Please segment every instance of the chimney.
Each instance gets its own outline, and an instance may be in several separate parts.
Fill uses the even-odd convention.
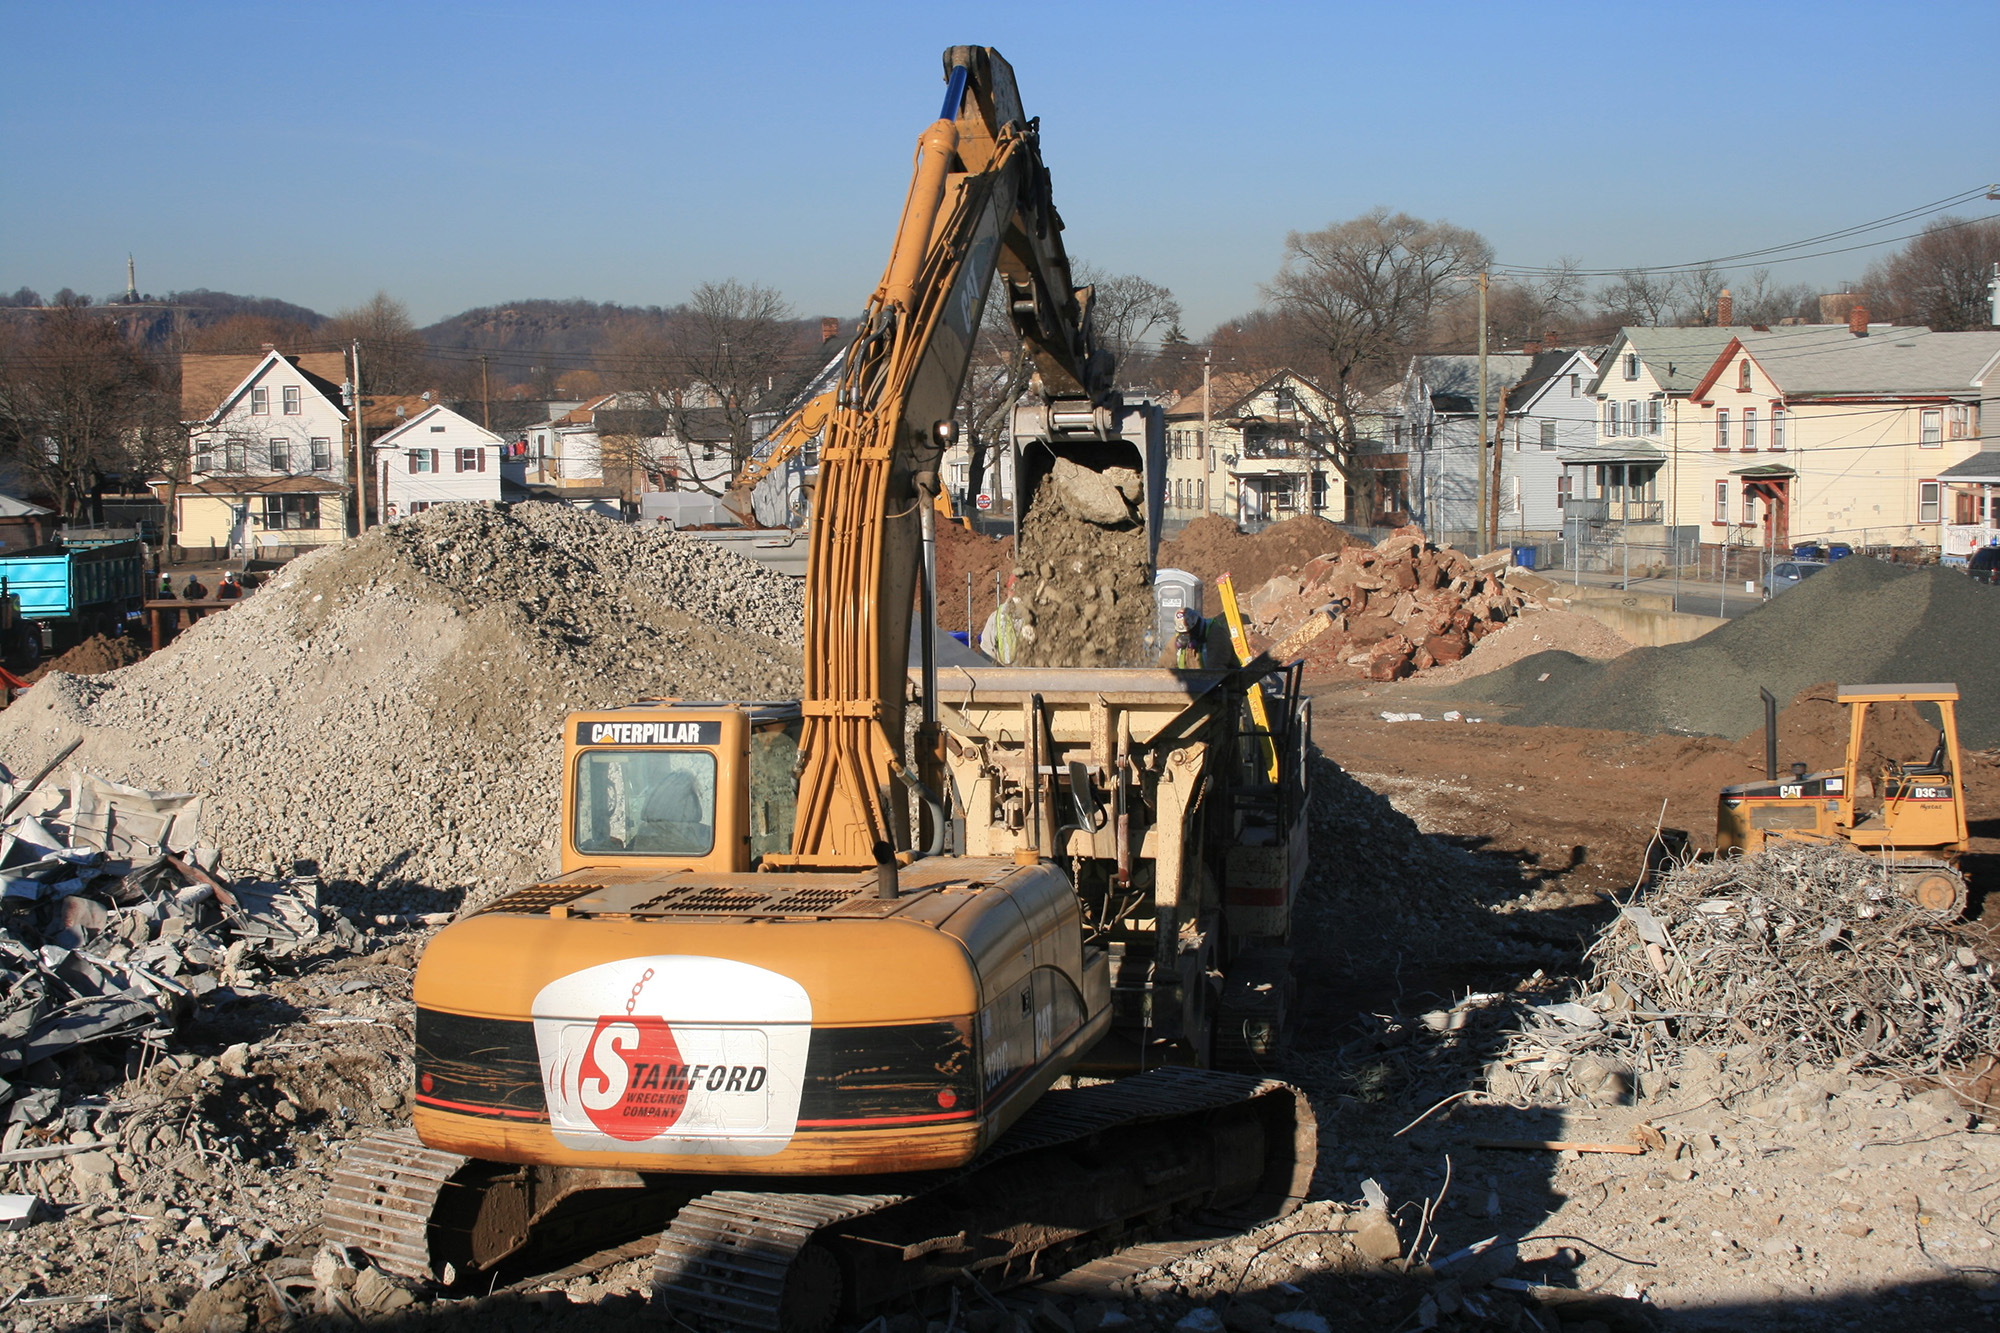
[[[1559,333],[1548,332],[1543,335],[1543,344],[1546,349],[1553,350],[1561,346]]]
[[[830,341],[838,337],[840,332],[840,322],[837,317],[828,317],[821,318],[820,327],[822,342]]]
[[[1848,330],[1854,337],[1868,337],[1869,313],[1863,305],[1855,304],[1848,313]]]
[[[1733,322],[1733,300],[1729,289],[1723,288],[1718,295],[1716,310],[1716,323],[1718,327],[1731,327]]]
[[[1535,356],[1540,354],[1543,349],[1542,343],[1537,340],[1529,340],[1524,344],[1523,353],[1529,356]]]

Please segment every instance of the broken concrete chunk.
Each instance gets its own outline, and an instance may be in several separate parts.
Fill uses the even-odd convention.
[[[1127,473],[1136,485],[1137,474],[1128,469],[1112,468],[1101,473],[1067,458],[1057,458],[1052,471],[1052,481],[1066,510],[1076,517],[1099,526],[1110,527],[1128,525],[1136,520],[1136,512],[1117,474]]]

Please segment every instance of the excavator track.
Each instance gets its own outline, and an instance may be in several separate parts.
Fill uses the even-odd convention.
[[[442,1192],[469,1160],[461,1155],[426,1148],[410,1129],[375,1132],[349,1144],[331,1178],[321,1228],[326,1240],[364,1250],[379,1267],[403,1277],[425,1280],[434,1279],[428,1230]]]
[[[915,1179],[907,1193],[868,1194],[719,1190],[683,1207],[659,1240],[653,1297],[664,1310],[699,1327],[774,1333],[817,1333],[892,1301],[921,1298],[927,1289],[974,1278],[990,1291],[1047,1276],[1046,1266],[1148,1239],[1150,1231],[1199,1215],[1240,1228],[1282,1217],[1303,1202],[1316,1160],[1316,1125],[1303,1095],[1287,1084],[1224,1072],[1171,1068],[1092,1087],[1049,1093],[993,1148],[962,1170]]]

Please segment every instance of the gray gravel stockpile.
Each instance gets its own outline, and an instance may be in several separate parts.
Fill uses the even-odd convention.
[[[795,581],[685,535],[616,523],[552,504],[522,504],[506,510],[454,504],[296,560],[241,606],[211,617],[141,664],[96,678],[51,674],[0,716],[0,759],[13,774],[32,773],[81,732],[85,744],[67,765],[143,786],[204,795],[203,836],[235,871],[317,860],[328,878],[386,890],[380,910],[439,905],[431,889],[485,896],[555,865],[562,719],[567,710],[629,703],[644,697],[797,698],[801,685],[802,593]]]
[[[1740,736],[1762,725],[1761,685],[1785,701],[1815,683],[1956,682],[1961,694],[1958,715],[1961,743],[1976,749],[2000,744],[2000,590],[1942,568],[1906,568],[1860,557],[1843,560],[1762,607],[1688,644],[1636,650],[1602,665],[1564,653],[1541,653],[1468,683],[1454,697],[1519,706],[1506,720],[1515,724]]]

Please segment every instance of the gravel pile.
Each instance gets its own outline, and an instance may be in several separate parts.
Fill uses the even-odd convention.
[[[2000,596],[1995,589],[1946,569],[1901,567],[1864,558],[1848,558],[1750,613],[1690,643],[1634,651],[1603,665],[1566,653],[1539,654],[1477,680],[1461,696],[1519,707],[1506,721],[1519,724],[1739,736],[1761,725],[1760,685],[1785,699],[1816,683],[1957,682],[1960,742],[1975,749],[2000,743]]]
[[[317,861],[335,896],[366,887],[370,912],[437,909],[467,890],[480,900],[555,865],[563,714],[653,696],[796,699],[801,689],[802,592],[794,581],[687,536],[612,522],[554,505],[527,504],[505,509],[450,505],[295,561],[239,607],[204,619],[167,649],[128,669],[90,678],[53,673],[0,716],[0,759],[15,773],[34,770],[81,733],[75,765],[139,786],[193,792],[206,798],[203,833],[233,871],[288,870],[295,859]]]

